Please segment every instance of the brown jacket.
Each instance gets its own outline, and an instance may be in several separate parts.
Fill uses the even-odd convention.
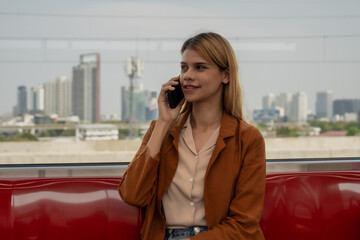
[[[219,135],[205,175],[204,202],[208,231],[190,238],[194,240],[260,240],[264,239],[259,223],[262,211],[265,189],[265,170],[266,166],[265,155],[265,145],[262,135],[257,129],[241,120],[235,119],[224,112]],[[178,135],[189,113],[185,113],[180,116],[178,121],[171,127],[163,142],[160,153],[154,158],[150,157],[146,145],[153,131],[156,122],[152,122],[139,150],[130,164],[119,185],[119,192],[123,200],[132,205],[146,208],[145,220],[141,231],[142,239],[147,240],[163,240],[165,235],[166,221],[163,213],[161,200],[170,185],[178,164]]]

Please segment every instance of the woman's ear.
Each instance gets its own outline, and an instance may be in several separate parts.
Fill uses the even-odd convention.
[[[222,72],[223,76],[223,78],[222,83],[226,85],[227,84],[229,83],[230,79],[229,74],[229,70],[227,69]]]

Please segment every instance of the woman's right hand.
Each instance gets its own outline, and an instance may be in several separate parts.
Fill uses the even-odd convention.
[[[170,123],[175,120],[176,120],[180,112],[181,107],[183,104],[185,100],[183,98],[176,108],[172,109],[169,105],[167,93],[168,90],[172,91],[175,89],[175,85],[179,84],[180,76],[176,76],[178,77],[171,78],[167,83],[163,84],[158,98],[158,108],[159,110],[158,121],[161,121],[165,123]]]
[[[147,145],[150,157],[155,157],[159,153],[165,136],[172,122],[178,118],[180,111],[181,107],[185,101],[183,98],[176,108],[171,109],[168,102],[168,97],[166,92],[169,90],[173,90],[176,89],[170,85],[175,85],[179,84],[178,79],[179,81],[179,75],[169,80],[167,83],[163,84],[158,98],[158,106],[159,114],[152,133]]]

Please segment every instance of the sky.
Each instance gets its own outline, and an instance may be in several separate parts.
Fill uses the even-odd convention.
[[[72,77],[72,67],[77,65],[81,54],[96,52],[101,53],[101,114],[120,114],[120,87],[130,84],[124,70],[124,60],[131,56],[137,57],[144,62],[143,76],[139,80],[146,89],[159,90],[162,83],[179,74],[181,56],[179,52],[182,42],[197,33],[204,31],[215,31],[226,37],[234,47],[239,63],[240,77],[245,99],[245,109],[260,109],[262,104],[262,96],[268,94],[293,93],[304,91],[308,97],[308,106],[310,111],[315,112],[315,96],[318,91],[333,90],[334,99],[360,98],[360,1],[348,0],[224,0],[220,1],[206,0],[188,0],[176,1],[150,0],[146,1],[84,0],[73,1],[65,0],[16,0],[0,0],[0,115],[11,113],[16,101],[17,86],[24,85],[29,89],[47,81],[53,81],[60,76]]]

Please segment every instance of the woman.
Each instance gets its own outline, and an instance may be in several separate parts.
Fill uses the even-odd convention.
[[[158,119],[152,123],[144,138],[141,146],[123,177],[119,187],[119,192],[123,200],[130,204],[146,208],[145,220],[141,230],[142,240],[180,239],[229,240],[264,239],[259,223],[263,205],[265,182],[265,147],[263,138],[259,131],[243,120],[241,91],[238,76],[238,65],[233,49],[226,39],[217,33],[200,33],[184,42],[181,50],[182,58],[180,76],[173,78],[163,85],[158,98],[159,114]],[[173,91],[179,80],[185,97],[175,109],[169,107],[167,91]]]

